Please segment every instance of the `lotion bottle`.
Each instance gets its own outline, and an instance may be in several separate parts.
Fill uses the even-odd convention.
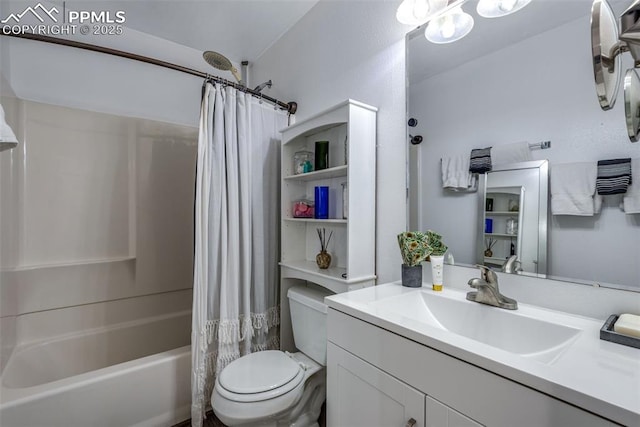
[[[444,259],[444,255],[435,256],[430,254],[431,265],[432,271],[432,289],[435,291],[442,291],[443,287],[443,279]]]

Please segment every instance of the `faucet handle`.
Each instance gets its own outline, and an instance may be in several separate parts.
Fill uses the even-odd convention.
[[[476,264],[475,266],[479,268],[481,272],[481,278],[486,282],[489,284],[492,284],[497,286],[498,282],[497,274],[492,270],[488,267],[484,265]]]

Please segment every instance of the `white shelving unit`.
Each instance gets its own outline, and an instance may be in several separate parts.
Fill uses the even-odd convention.
[[[282,130],[281,170],[281,197],[281,347],[285,350],[294,350],[291,334],[287,292],[290,287],[302,282],[311,282],[338,293],[375,285],[375,261],[376,128],[377,108],[350,99],[325,111]],[[292,212],[293,203],[300,199],[314,200],[314,186],[329,186],[329,219],[294,218]],[[295,175],[293,163],[294,154],[299,151],[315,151],[315,141],[329,141],[329,167],[323,170]],[[328,248],[332,258],[330,269],[319,269],[314,258],[321,250],[316,228],[325,228],[327,234],[334,232]],[[343,219],[342,183],[348,183],[348,198],[349,214],[347,219]]]

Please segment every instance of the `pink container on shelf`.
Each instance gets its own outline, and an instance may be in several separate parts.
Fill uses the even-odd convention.
[[[314,206],[314,202],[306,199],[301,199],[293,202],[292,210],[294,218],[314,218],[314,213],[315,211]]]

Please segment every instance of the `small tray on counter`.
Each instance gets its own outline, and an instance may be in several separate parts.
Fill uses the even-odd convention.
[[[631,347],[640,348],[640,338],[630,336],[618,333],[613,330],[615,322],[618,320],[619,315],[611,315],[604,324],[600,330],[600,339]]]

